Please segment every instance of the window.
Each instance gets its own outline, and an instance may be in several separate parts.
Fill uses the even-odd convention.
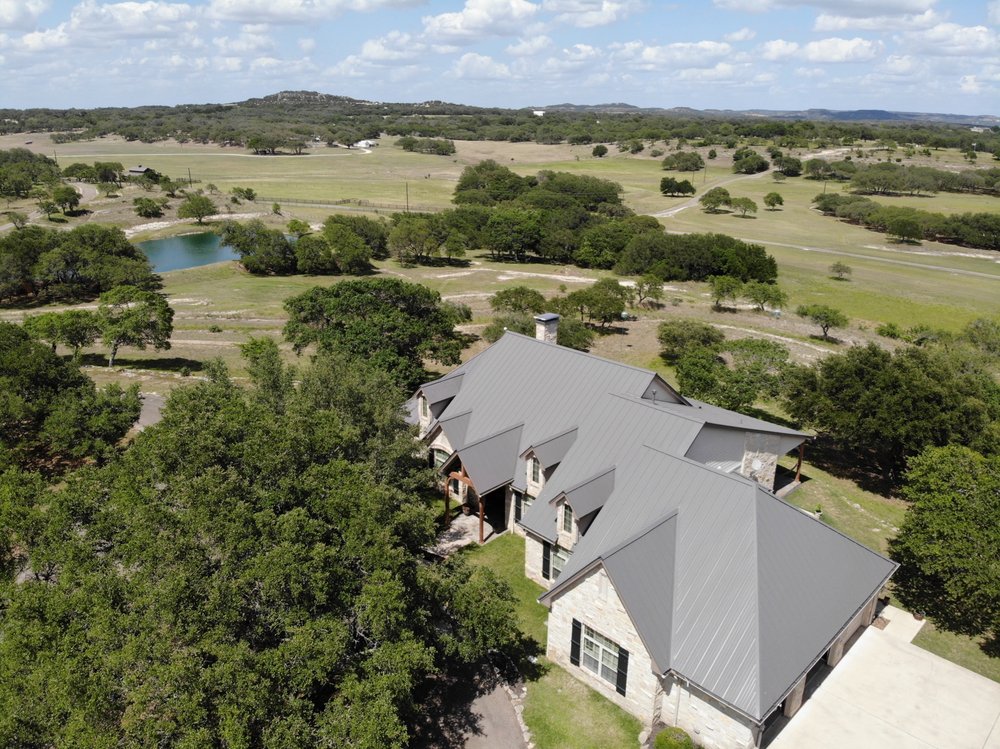
[[[571,554],[569,551],[547,542],[542,542],[542,577],[547,580],[555,580],[563,570]]]
[[[552,550],[551,559],[551,579],[556,580],[561,573],[569,559],[570,552],[555,545]]]
[[[531,505],[533,500],[531,496],[523,494],[517,491],[513,491],[514,505],[514,516],[515,522],[520,521],[523,515]]]
[[[422,395],[419,399],[420,405],[420,414],[423,419],[427,419],[429,416],[428,400],[424,397]]]
[[[604,636],[573,618],[570,651],[570,663],[575,666],[582,666],[596,675],[614,685],[618,694],[625,696],[627,687],[629,656],[628,651]]]
[[[567,533],[572,534],[573,532],[573,513],[572,509],[568,503],[563,503],[562,524],[562,530]]]
[[[456,479],[451,479],[449,482],[449,490],[453,496],[461,496],[460,482]]]
[[[581,665],[612,684],[617,684],[619,665],[619,646],[588,626],[583,625],[582,632],[582,644]]]
[[[440,468],[446,461],[448,457],[448,453],[446,451],[438,449],[432,449],[432,454],[433,468]]]
[[[532,457],[530,461],[530,471],[531,481],[535,483],[540,483],[541,470],[540,463],[536,457]]]

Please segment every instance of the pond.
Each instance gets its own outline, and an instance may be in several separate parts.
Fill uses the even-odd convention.
[[[239,258],[231,246],[223,245],[219,236],[211,231],[140,242],[136,244],[146,255],[152,264],[155,272],[159,273],[196,267],[231,260]]]

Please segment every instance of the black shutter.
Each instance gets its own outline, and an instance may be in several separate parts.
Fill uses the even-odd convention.
[[[515,522],[519,522],[521,520],[522,512],[522,496],[520,492],[514,492],[514,516]]]
[[[570,661],[572,665],[576,666],[580,665],[581,623],[573,618],[572,623],[571,650],[570,655]]]
[[[542,567],[542,575],[543,579],[549,580],[550,576],[551,564],[550,565],[551,545],[547,542],[543,542]]]
[[[623,696],[626,694],[626,690],[628,666],[629,655],[628,651],[623,648],[619,647],[618,667],[616,689],[619,694]]]

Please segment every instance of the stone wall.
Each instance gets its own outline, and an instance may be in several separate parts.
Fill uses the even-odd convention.
[[[779,449],[780,449],[780,437],[759,433],[747,433],[745,438],[744,451],[740,472],[743,476],[753,479],[766,488],[773,489]]]
[[[689,733],[697,745],[709,749],[752,749],[756,743],[750,721],[696,688],[670,677],[664,677],[661,681],[660,702],[658,709],[660,721],[668,725],[677,725]]]
[[[530,533],[525,533],[525,576],[547,589],[551,586],[551,581],[544,579],[542,575],[543,542]]]
[[[652,724],[658,680],[653,673],[651,661],[633,624],[604,569],[599,567],[563,592],[551,603],[548,621],[548,657],[558,663],[574,676],[648,725]],[[592,628],[628,651],[629,661],[625,696],[618,694],[615,686],[582,666],[571,665],[570,658],[573,618]]]

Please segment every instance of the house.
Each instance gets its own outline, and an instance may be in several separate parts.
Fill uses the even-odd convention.
[[[447,499],[472,506],[492,527],[525,535],[525,575],[548,588],[539,600],[549,608],[547,656],[647,724],[678,724],[709,749],[744,749],[758,745],[777,714],[793,715],[802,702],[809,673],[823,660],[835,666],[853,634],[873,621],[876,599],[896,565],[777,497],[773,491],[778,457],[802,447],[805,434],[683,397],[656,373],[556,345],[557,315],[536,316],[537,338],[510,333],[448,375],[420,387],[412,401],[413,417],[445,482]]]
[[[128,168],[127,176],[138,177],[155,174],[155,170],[141,165]]]

